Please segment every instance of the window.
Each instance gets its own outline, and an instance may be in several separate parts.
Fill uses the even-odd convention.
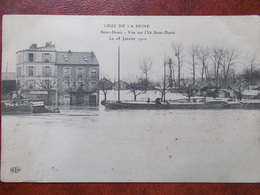
[[[34,76],[34,67],[33,66],[29,66],[28,69],[29,76]]]
[[[33,53],[29,53],[28,56],[29,61],[32,62],[34,61],[34,54]]]
[[[83,78],[83,69],[84,68],[80,67],[78,69],[78,78]]]
[[[51,76],[51,68],[49,66],[45,66],[44,68],[43,66],[43,76],[47,76],[45,77]]]
[[[86,55],[82,56],[84,61],[88,61],[88,59]]]
[[[63,55],[65,61],[68,61],[69,59],[67,55]]]
[[[95,68],[91,68],[91,77],[92,79],[96,79],[97,77],[97,69]]]
[[[68,81],[64,81],[63,84],[63,88],[64,90],[68,90],[69,88],[70,82]]]
[[[64,70],[64,77],[70,77],[70,68],[69,67],[65,67]]]
[[[50,62],[51,60],[51,55],[48,53],[44,53],[43,56],[43,61],[46,62]]]
[[[91,82],[91,90],[96,90],[97,88],[97,82]]]
[[[28,83],[28,89],[34,89],[34,80],[29,80]]]
[[[20,77],[21,77],[21,67],[17,67],[17,76]]]
[[[85,84],[81,81],[79,81],[78,80],[77,85],[78,90],[82,90],[82,89],[84,85]]]

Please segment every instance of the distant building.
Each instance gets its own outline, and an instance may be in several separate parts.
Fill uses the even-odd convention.
[[[17,57],[17,83],[23,93],[23,98],[42,99],[48,104],[98,104],[97,82],[99,73],[99,65],[94,53],[95,52],[88,52],[56,51],[55,45],[48,41],[43,47],[38,47],[37,44],[32,44],[29,49],[21,50],[16,53]]]
[[[11,98],[14,94],[16,90],[16,73],[14,72],[2,72],[2,99],[9,98]]]
[[[242,98],[245,99],[259,99],[257,98],[259,95],[260,91],[256,90],[244,90],[242,93]]]
[[[120,90],[127,90],[128,86],[128,83],[124,82],[125,81],[120,80]],[[116,81],[115,83],[114,81],[114,86],[115,90],[118,90],[118,81]]]

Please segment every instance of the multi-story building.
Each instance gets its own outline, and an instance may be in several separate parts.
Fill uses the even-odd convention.
[[[23,98],[43,99],[46,103],[51,104],[55,103],[57,89],[55,83],[56,85],[56,68],[55,64],[56,60],[56,51],[55,46],[51,42],[47,42],[45,46],[41,47],[37,47],[37,44],[32,44],[29,49],[21,50],[16,53],[17,59],[16,70],[17,68],[17,86],[21,89]]]
[[[66,51],[68,52],[56,51],[55,45],[48,41],[44,47],[39,47],[35,44],[32,44],[29,49],[22,50],[17,52],[17,85],[22,93],[23,98],[43,99],[48,104],[97,104],[98,100],[98,92],[96,91],[96,87],[98,79],[99,65],[94,53],[95,52],[78,52]]]
[[[59,104],[97,104],[98,100],[98,93],[97,84],[99,76],[99,65],[96,57],[94,52],[76,52],[69,51],[65,52],[57,52],[56,55],[57,59],[56,63],[57,71],[57,79],[58,97]]]

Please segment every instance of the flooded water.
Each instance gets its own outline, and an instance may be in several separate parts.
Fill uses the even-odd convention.
[[[196,181],[207,182],[232,182],[259,181],[260,177],[260,110],[106,110],[103,106],[92,107],[62,106],[60,114],[39,114],[10,116],[2,116],[2,181],[6,178],[12,181],[53,181],[68,182],[72,181],[83,182],[112,182],[116,181],[129,182],[192,182]],[[18,167],[22,170],[15,175],[9,173],[10,167]]]

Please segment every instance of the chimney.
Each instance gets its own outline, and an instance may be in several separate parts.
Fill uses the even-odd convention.
[[[29,49],[37,49],[37,44],[35,43],[33,43],[30,47]]]

